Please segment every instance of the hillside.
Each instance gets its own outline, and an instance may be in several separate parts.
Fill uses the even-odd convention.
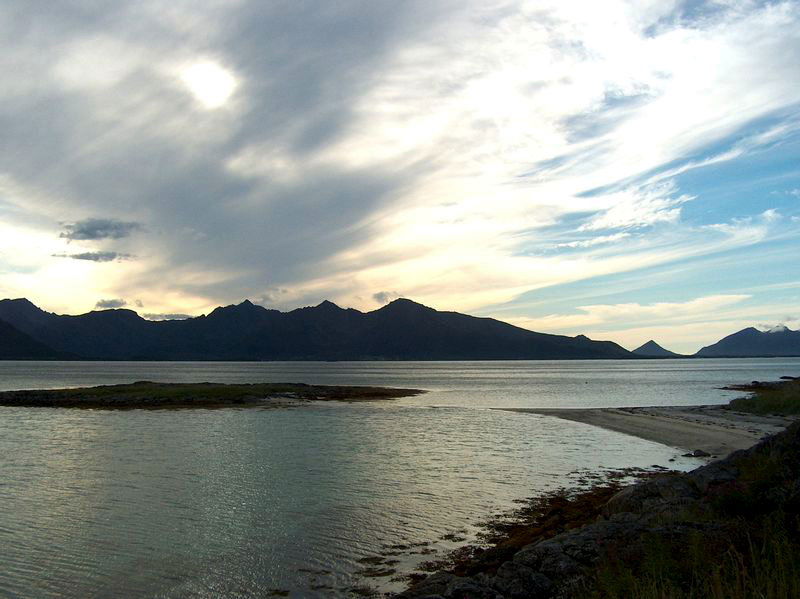
[[[0,320],[0,359],[6,360],[11,359],[27,360],[30,359],[40,360],[64,358],[65,356],[30,337],[4,321]]]

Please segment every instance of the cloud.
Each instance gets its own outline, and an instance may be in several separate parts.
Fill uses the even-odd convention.
[[[372,297],[377,303],[382,304],[386,304],[398,298],[402,297],[402,295],[395,291],[381,291],[373,294]]]
[[[132,258],[130,254],[108,251],[96,251],[94,252],[88,252],[69,254],[54,254],[53,256],[87,261],[102,262],[123,261]]]
[[[95,304],[95,308],[104,310],[111,309],[117,309],[125,307],[129,303],[123,299],[101,299]]]
[[[156,321],[179,320],[185,320],[194,317],[188,314],[174,313],[146,313],[141,316],[147,320]]]
[[[142,228],[141,224],[134,222],[127,222],[110,219],[91,218],[65,225],[65,230],[59,236],[69,240],[87,240],[120,239],[128,236],[133,232]]]
[[[674,223],[680,218],[681,205],[696,198],[686,194],[679,194],[676,186],[673,180],[661,183],[645,186],[641,188],[633,188],[611,194],[602,198],[610,207],[594,216],[577,230],[582,231],[589,231],[620,228],[633,229],[651,226],[660,223]]]
[[[536,318],[521,318],[509,319],[515,324],[536,330],[546,331],[585,330],[591,327],[596,329],[602,326],[607,327],[614,323],[624,323],[627,327],[640,326],[644,323],[657,323],[662,324],[669,321],[691,318],[704,318],[725,307],[741,303],[752,296],[743,294],[727,294],[702,297],[683,302],[659,302],[648,304],[642,304],[634,302],[617,304],[601,304],[578,306],[577,312],[569,314],[551,314]]]
[[[555,248],[588,248],[596,246],[615,242],[629,237],[632,235],[627,232],[620,232],[614,234],[594,237],[589,239],[579,240],[569,242],[565,242],[556,244]]]
[[[798,18],[793,2],[745,3],[738,9],[698,15],[676,2],[543,2],[418,0],[394,3],[345,0],[315,11],[303,3],[216,0],[199,4],[163,1],[99,3],[88,14],[65,2],[45,12],[26,0],[10,0],[0,5],[0,31],[15,42],[4,45],[0,115],[5,155],[0,220],[18,233],[0,236],[0,271],[13,270],[8,255],[25,253],[25,273],[2,279],[5,287],[23,295],[36,288],[55,302],[91,303],[104,294],[143,298],[152,312],[195,312],[250,296],[288,307],[327,297],[346,305],[370,307],[375,290],[399,289],[433,306],[461,309],[509,301],[534,289],[669,262],[677,263],[724,249],[733,251],[764,239],[767,223],[757,219],[726,231],[703,226],[757,212],[757,197],[737,201],[735,176],[721,181],[730,197],[723,211],[681,177],[731,165],[792,137],[800,94],[795,84]],[[140,257],[106,270],[49,258],[56,253],[98,261],[111,254]],[[544,258],[519,248],[560,246],[564,251]],[[217,78],[231,92],[211,97],[205,85]],[[69,223],[50,246],[40,241],[59,222]],[[97,243],[79,254],[66,244],[75,240]],[[65,299],[54,281],[71,283],[72,295]],[[114,215],[114,219],[74,220],[77,215]],[[13,36],[34,24],[34,36]]]

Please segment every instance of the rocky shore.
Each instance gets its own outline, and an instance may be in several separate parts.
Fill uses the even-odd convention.
[[[623,488],[604,487],[574,498],[564,497],[541,501],[534,516],[512,529],[488,548],[479,550],[420,581],[395,597],[399,599],[505,599],[682,598],[800,597],[800,422],[793,422],[785,430],[687,473],[666,473]],[[780,387],[780,392],[792,401],[791,413],[800,402],[798,381]]]
[[[760,443],[750,449],[737,451],[726,458],[701,467],[689,473],[666,475],[625,488],[613,495],[601,508],[596,522],[527,544],[499,566],[482,569],[479,558],[472,566],[476,573],[462,577],[450,572],[437,572],[398,595],[396,599],[564,599],[591,595],[601,563],[612,557],[624,560],[642,550],[643,545],[657,543],[689,547],[698,534],[710,543],[724,541],[730,525],[737,520],[718,510],[733,503],[753,507],[753,515],[762,515],[763,508],[796,516],[800,510],[800,422]],[[772,471],[762,473],[769,481],[754,472],[764,464]],[[738,516],[748,517],[746,510]]]

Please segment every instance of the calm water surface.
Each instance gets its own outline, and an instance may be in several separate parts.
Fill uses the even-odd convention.
[[[389,546],[429,543],[428,548],[442,552],[455,545],[442,537],[455,532],[470,538],[482,517],[514,506],[513,500],[569,483],[575,470],[665,464],[678,453],[671,448],[568,421],[486,409],[491,407],[548,406],[571,407],[711,403],[726,401],[732,394],[715,389],[724,384],[800,373],[800,360],[675,360],[648,362],[271,363],[58,363],[0,362],[0,389],[78,386],[143,380],[249,382],[264,381],[388,385],[429,389],[420,397],[372,404],[318,404],[296,408],[163,411],[112,411],[3,408],[0,418],[0,597],[172,597],[263,596],[274,590],[290,590],[295,597],[344,596],[351,586],[367,584],[387,590],[399,584],[358,575],[366,567],[357,560],[379,554]],[[396,556],[398,573],[409,572],[424,557],[411,548]],[[680,457],[671,465],[689,469],[698,462]]]

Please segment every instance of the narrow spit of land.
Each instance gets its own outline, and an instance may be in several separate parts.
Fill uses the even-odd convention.
[[[27,390],[0,392],[0,406],[84,408],[103,409],[165,409],[243,407],[281,407],[309,401],[369,401],[394,399],[422,394],[423,390],[374,387],[350,386],[331,386],[284,383],[231,384],[211,383],[161,383],[146,381],[139,381],[134,383],[69,389]]]
[[[723,388],[757,395],[758,399],[747,397],[736,399],[725,405],[667,406],[622,408],[564,409],[548,408],[508,408],[507,411],[538,414],[592,425],[667,445],[717,457],[725,456],[734,451],[748,448],[760,440],[783,430],[800,417],[800,409],[796,408],[794,396],[800,384],[800,380],[786,376],[779,382],[754,382],[747,385],[734,385]]]
[[[582,409],[546,409],[510,408],[511,411],[539,414],[592,425],[690,451],[698,451],[715,456],[724,456],[736,450],[747,449],[764,437],[783,430],[799,417],[748,413],[735,410],[726,405],[702,405],[698,406],[680,406]]]

